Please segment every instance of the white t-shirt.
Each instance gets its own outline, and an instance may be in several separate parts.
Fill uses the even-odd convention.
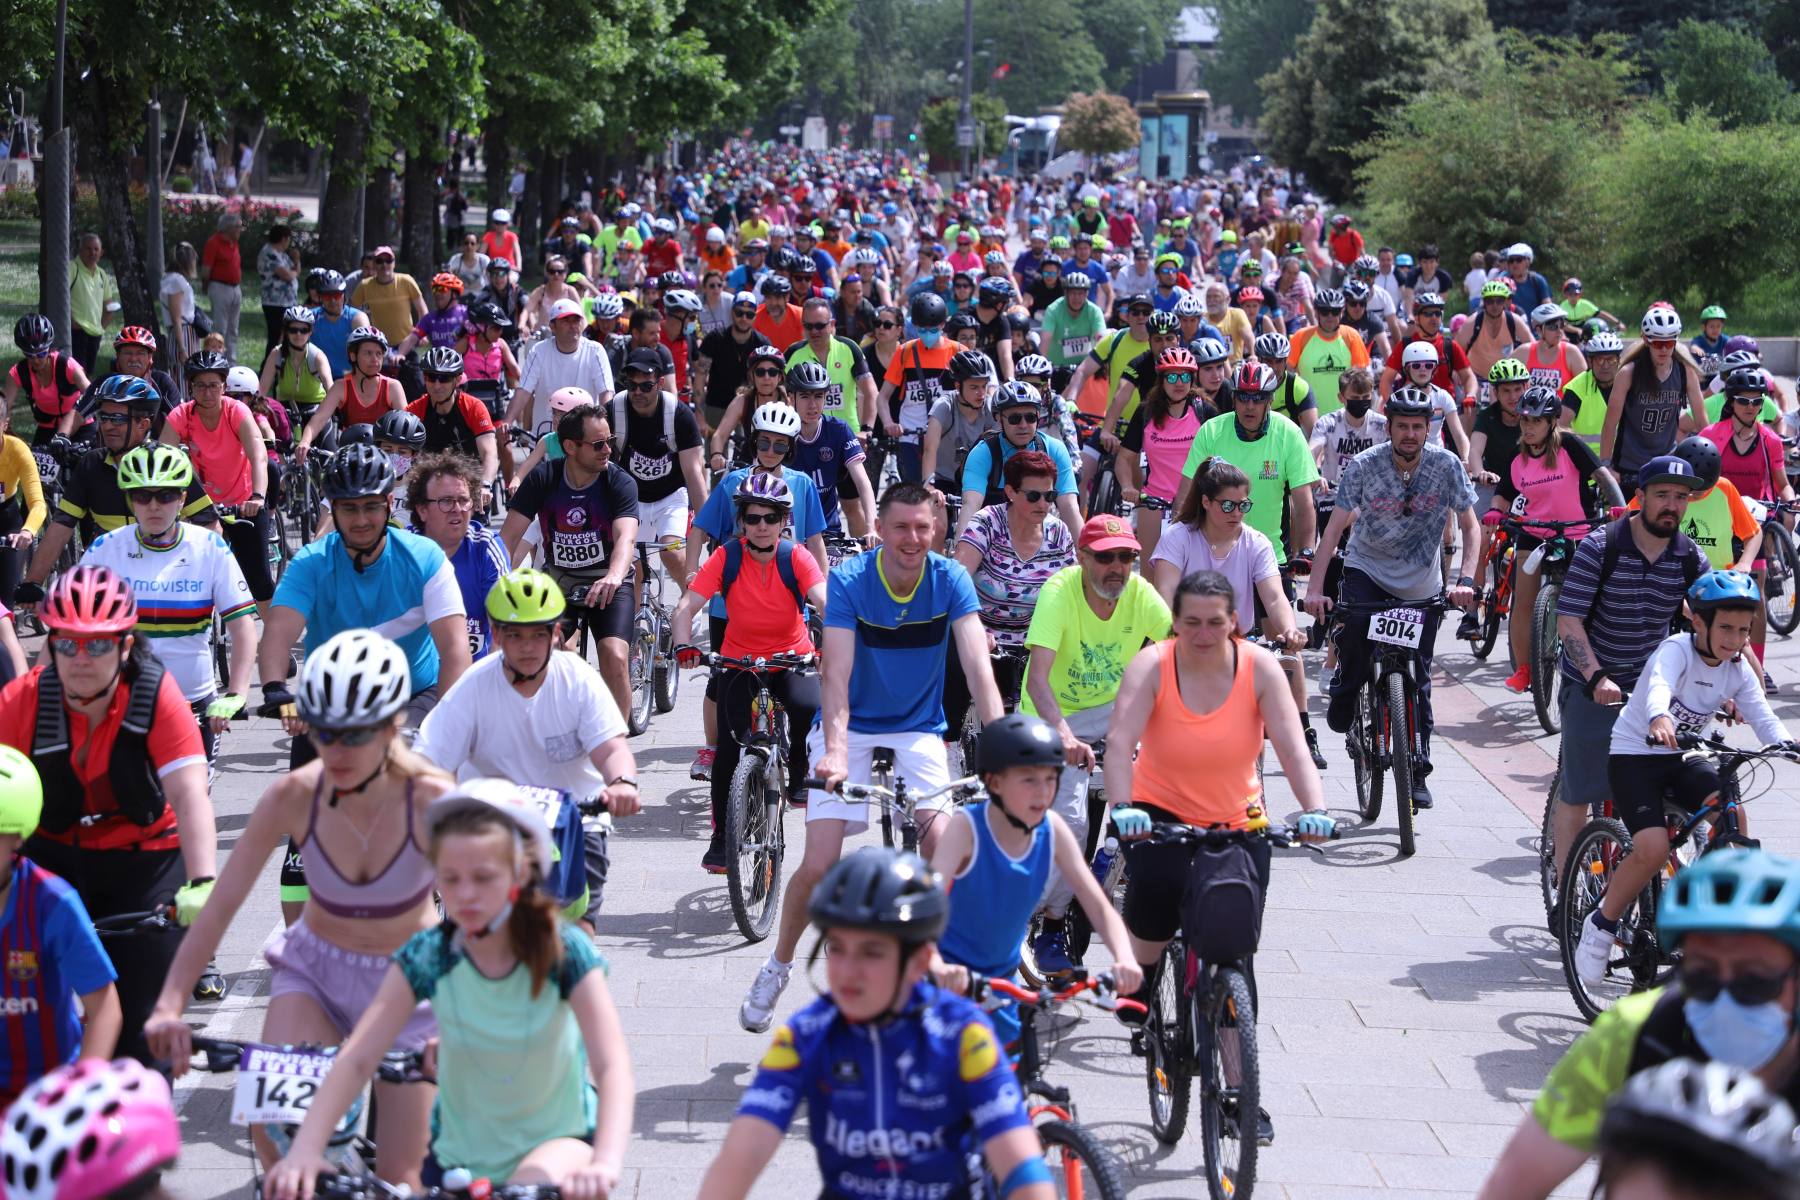
[[[1181,522],[1166,521],[1151,561],[1168,561],[1176,564],[1182,577],[1199,570],[1213,570],[1224,574],[1233,584],[1236,614],[1240,631],[1250,632],[1255,614],[1255,584],[1260,580],[1278,575],[1279,570],[1272,544],[1267,536],[1246,524],[1242,526],[1238,539],[1222,558],[1215,556],[1211,546],[1200,530]]]
[[[590,755],[608,739],[627,734],[627,726],[600,674],[581,657],[566,651],[554,653],[537,694],[525,699],[508,682],[501,653],[494,653],[478,661],[452,686],[422,723],[416,748],[431,760],[460,778],[499,777],[521,784],[566,790],[580,800],[597,795],[607,784]]]
[[[1382,414],[1369,411],[1360,425],[1352,425],[1348,410],[1339,408],[1319,418],[1312,432],[1310,443],[1319,462],[1321,475],[1334,490],[1338,484],[1345,464],[1364,450],[1388,440],[1387,420]]]
[[[1479,300],[1482,289],[1488,281],[1488,274],[1484,268],[1473,268],[1465,276],[1463,282],[1463,288],[1470,301],[1475,301]]]
[[[165,301],[165,309],[184,323],[192,323],[195,309],[195,296],[191,281],[178,272],[171,271],[166,273],[161,282],[160,292]]]
[[[218,692],[211,652],[212,617],[216,611],[226,622],[255,615],[255,606],[240,568],[223,537],[214,531],[181,521],[178,540],[168,548],[147,547],[139,539],[137,525],[128,525],[100,536],[84,553],[82,562],[107,567],[131,583],[138,610],[137,634],[146,637],[189,702],[205,699]]]
[[[531,348],[521,369],[520,387],[532,392],[532,410],[526,414],[529,429],[536,431],[540,425],[554,420],[549,405],[550,395],[563,387],[581,387],[602,403],[613,389],[610,362],[602,346],[584,337],[580,339],[574,352],[564,353],[558,349],[554,337],[547,337]]]
[[[1652,655],[1614,725],[1608,750],[1615,755],[1676,754],[1675,750],[1647,744],[1650,722],[1657,716],[1669,716],[1679,733],[1703,737],[1709,733],[1714,717],[1728,699],[1735,703],[1739,716],[1748,722],[1763,744],[1786,740],[1786,728],[1770,707],[1752,659],[1741,653],[1738,658],[1709,667],[1694,647],[1694,634],[1685,633],[1666,638]]]

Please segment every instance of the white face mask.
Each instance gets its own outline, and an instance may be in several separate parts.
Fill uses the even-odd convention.
[[[409,471],[414,457],[410,453],[395,451],[390,451],[388,455],[390,463],[397,477],[404,477]]]

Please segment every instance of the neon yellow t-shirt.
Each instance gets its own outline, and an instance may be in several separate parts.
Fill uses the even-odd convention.
[[[1053,574],[1039,593],[1025,641],[1028,647],[1042,646],[1056,652],[1049,681],[1064,715],[1110,704],[1116,697],[1123,672],[1133,655],[1147,642],[1163,639],[1171,634],[1171,613],[1151,584],[1140,574],[1131,574],[1110,618],[1102,620],[1093,610],[1085,595],[1080,564]],[[1021,698],[1022,711],[1038,715],[1028,693]]]
[[[1121,375],[1127,366],[1140,355],[1149,352],[1150,346],[1148,339],[1140,340],[1131,336],[1129,326],[1103,334],[1092,352],[1102,365],[1102,373],[1108,380],[1108,399],[1117,386]],[[1119,418],[1122,423],[1128,423],[1135,413],[1142,398],[1142,391],[1135,387]]]
[[[1282,543],[1282,520],[1288,492],[1319,480],[1320,476],[1306,437],[1297,424],[1273,410],[1267,415],[1268,429],[1263,436],[1245,443],[1237,433],[1235,413],[1226,413],[1208,420],[1196,434],[1182,473],[1190,479],[1210,457],[1222,457],[1243,471],[1249,480],[1249,498],[1253,503],[1246,523],[1266,536],[1273,545],[1279,562],[1287,561]]]

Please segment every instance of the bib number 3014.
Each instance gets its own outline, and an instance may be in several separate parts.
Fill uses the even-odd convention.
[[[269,1046],[247,1046],[237,1074],[231,1117],[234,1124],[296,1124],[303,1121],[316,1094],[333,1061],[332,1055],[313,1051],[293,1050]]]
[[[1422,643],[1425,614],[1417,609],[1397,608],[1375,615],[1370,622],[1368,637],[1372,640],[1416,650]]]

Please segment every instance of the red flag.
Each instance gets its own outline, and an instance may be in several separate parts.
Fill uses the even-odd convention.
[[[992,74],[992,78],[996,80],[1005,79],[1010,73],[1011,67],[1009,62],[1003,62],[995,68]]]

